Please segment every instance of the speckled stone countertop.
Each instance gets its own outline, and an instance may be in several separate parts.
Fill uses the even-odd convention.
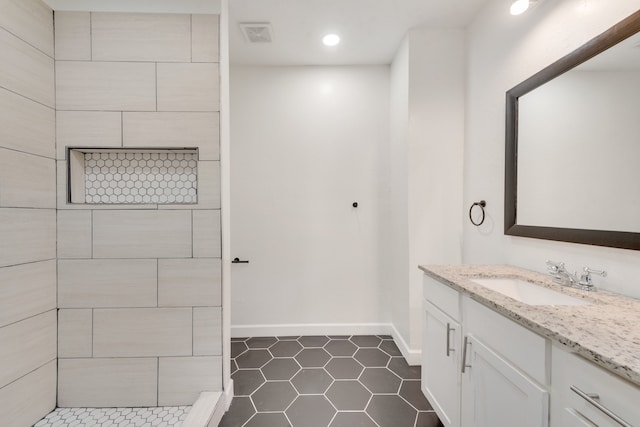
[[[571,351],[581,355],[608,370],[640,386],[640,300],[601,290],[590,292],[558,285],[547,275],[511,266],[499,265],[429,265],[419,267],[426,274],[541,335],[564,345]],[[519,278],[556,291],[589,301],[592,305],[554,306],[538,305],[534,306],[523,303],[471,281],[474,278]]]

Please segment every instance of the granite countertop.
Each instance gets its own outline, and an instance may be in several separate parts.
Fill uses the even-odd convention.
[[[640,300],[598,289],[595,293],[558,285],[547,275],[511,266],[501,265],[428,265],[418,267],[426,274],[539,334],[565,346],[571,351],[640,386]],[[558,306],[528,305],[474,283],[469,279],[480,278],[519,278],[559,292],[589,301],[591,305]]]

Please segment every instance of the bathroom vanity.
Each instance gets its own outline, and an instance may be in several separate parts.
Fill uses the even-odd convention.
[[[488,266],[459,265],[455,266],[420,266],[424,273],[422,380],[422,390],[446,427],[600,427],[640,426],[640,300],[604,291],[589,292],[557,285],[546,275],[508,266]]]

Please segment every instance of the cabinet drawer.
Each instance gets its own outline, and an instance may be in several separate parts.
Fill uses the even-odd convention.
[[[423,297],[432,304],[437,307],[453,319],[453,320],[460,321],[460,294],[455,290],[424,274],[423,279]]]
[[[577,414],[581,419],[585,419],[600,427],[617,427],[621,425],[576,392],[571,389],[572,386],[585,393],[598,396],[597,402],[625,421],[628,425],[640,426],[640,387],[636,386],[583,358],[554,345],[552,352],[552,370],[553,392],[555,404],[552,409],[561,413],[568,410]]]
[[[537,334],[519,325],[506,317],[499,314],[468,297],[463,297],[464,323],[467,333],[473,334],[511,363],[539,383],[543,385],[548,385],[550,381],[549,355],[550,349],[549,341]]]

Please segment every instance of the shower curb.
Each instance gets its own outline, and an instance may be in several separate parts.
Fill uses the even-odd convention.
[[[181,425],[181,427],[217,427],[221,420],[225,412],[225,400],[222,392],[202,392],[192,407],[186,419]]]

